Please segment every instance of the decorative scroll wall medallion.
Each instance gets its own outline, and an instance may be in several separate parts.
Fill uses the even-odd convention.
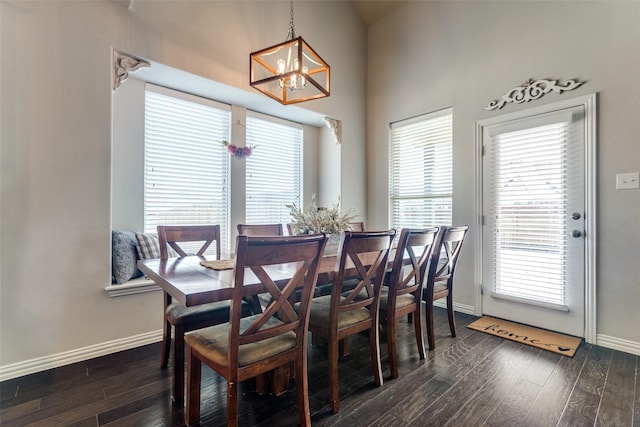
[[[328,117],[324,117],[323,120],[328,128],[330,129],[335,140],[337,144],[341,144],[341,140],[342,120],[335,119]]]
[[[509,102],[520,103],[527,102],[541,98],[544,95],[552,91],[558,94],[567,91],[573,90],[585,83],[574,80],[568,80],[563,84],[558,84],[558,80],[552,80],[542,79],[536,80],[530,79],[522,85],[514,88],[510,90],[500,98],[492,101],[483,109],[488,110],[500,109]]]
[[[143,67],[150,67],[150,63],[142,59],[127,55],[114,50],[113,53],[114,73],[113,88],[114,92],[128,77],[130,73],[134,72]]]

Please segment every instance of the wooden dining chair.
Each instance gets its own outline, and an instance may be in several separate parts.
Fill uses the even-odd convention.
[[[171,348],[171,333],[173,328],[174,332],[173,345],[174,363],[173,388],[173,397],[176,402],[182,402],[184,394],[184,334],[189,331],[229,321],[229,302],[218,302],[189,307],[177,302],[173,302],[171,297],[165,290],[164,295],[164,325],[161,360],[161,368],[167,367]],[[220,259],[220,225],[170,225],[164,226],[157,226],[160,256],[163,260],[171,256],[169,247],[180,257],[191,255],[203,256],[213,244],[216,259]],[[193,254],[189,249],[184,248],[190,245],[196,244]],[[244,305],[244,315],[249,315],[249,307]]]
[[[434,301],[446,297],[446,304],[449,324],[452,338],[456,336],[455,323],[453,307],[453,281],[455,270],[465,236],[469,228],[468,225],[452,227],[446,226],[441,227],[432,254],[427,277],[423,294],[423,299],[426,303],[425,315],[428,340],[430,350],[435,348],[434,318],[433,307]]]
[[[257,236],[283,236],[284,233],[282,224],[237,224],[237,230],[240,235]],[[252,313],[256,314],[262,311],[262,300],[267,304],[271,297],[267,294],[262,294],[260,295],[254,295],[244,298],[249,303]]]
[[[239,235],[237,239],[233,295],[230,322],[198,330],[186,335],[188,357],[187,378],[187,395],[185,419],[188,425],[198,423],[200,418],[201,364],[205,364],[227,380],[227,424],[235,427],[238,423],[238,383],[281,367],[295,366],[295,378],[300,426],[311,426],[308,393],[307,364],[307,331],[310,305],[317,279],[319,266],[327,236],[321,234],[296,236],[266,237]],[[262,313],[245,318],[241,317],[242,298],[245,292],[244,282],[247,275],[257,276],[265,291],[271,294],[272,300]],[[296,263],[295,271],[286,283],[281,282],[283,264]],[[295,310],[291,297],[297,289],[302,289],[302,296]]]
[[[339,342],[352,335],[369,330],[371,360],[376,384],[383,385],[379,347],[379,299],[388,260],[389,251],[395,235],[395,230],[372,232],[357,232],[345,231],[334,274],[333,287],[331,295],[314,298],[309,321],[309,329],[315,339],[322,338],[328,342],[329,376],[330,402],[334,413],[339,412],[339,393],[338,370]],[[358,283],[354,288],[345,291],[343,285],[347,277],[347,270],[353,270]],[[361,292],[366,293],[366,298],[356,299]]]
[[[350,222],[349,225],[351,231],[359,232],[363,232],[366,231],[364,222]]]
[[[237,229],[239,234],[243,235],[254,236],[280,236],[284,235],[283,228],[282,224],[237,224]]]
[[[296,235],[295,231],[294,230],[294,224],[292,223],[288,223],[286,224],[288,235]]]
[[[397,339],[397,326],[400,318],[412,314],[414,326],[416,342],[420,359],[424,359],[426,355],[424,344],[422,328],[422,297],[424,280],[429,262],[436,239],[438,228],[428,228],[424,229],[402,229],[397,244],[391,272],[388,277],[387,287],[383,287],[380,299],[380,319],[381,325],[386,331],[391,378],[398,378]]]

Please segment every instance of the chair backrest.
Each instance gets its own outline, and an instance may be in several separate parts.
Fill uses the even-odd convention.
[[[365,227],[364,222],[351,222],[350,224],[349,222],[350,230],[353,231],[358,232],[362,232],[366,231]]]
[[[237,228],[239,235],[256,236],[283,236],[284,234],[282,224],[238,224]]]
[[[234,274],[234,285],[230,323],[230,361],[237,363],[238,350],[239,346],[275,337],[292,331],[296,333],[297,345],[305,345],[309,318],[309,309],[317,281],[319,264],[322,257],[327,237],[323,234],[293,236],[253,236],[241,235],[237,236],[236,259]],[[270,294],[271,300],[261,314],[241,320],[245,276],[250,274],[257,277],[266,292]],[[283,264],[295,269],[289,280],[283,280],[282,272]],[[302,288],[298,312],[294,308],[295,290]]]
[[[427,267],[431,258],[433,249],[437,241],[438,227],[433,228],[417,229],[402,229],[397,245],[391,272],[389,278],[388,307],[395,307],[396,300],[397,296],[415,293],[417,300],[421,299],[423,286],[425,282],[425,278],[427,271]]]
[[[437,241],[432,253],[427,279],[425,295],[433,295],[434,300],[448,295],[451,289],[453,282],[453,277],[464,239],[469,228],[469,225],[452,227],[448,226],[444,226],[439,230]]]
[[[221,246],[220,239],[220,225],[169,225],[163,226],[161,225],[157,227],[160,250],[160,258],[169,258],[169,252],[168,247],[170,247],[181,257],[191,255],[179,243],[192,242],[203,242],[200,247],[193,255],[202,256],[211,245],[215,244],[216,259],[220,259],[220,250]]]
[[[377,312],[379,307],[379,297],[387,266],[389,252],[396,233],[395,229],[386,231],[364,232],[345,231],[338,251],[337,266],[331,294],[331,308],[332,314],[332,328],[337,325],[337,313],[367,307],[373,312]],[[355,279],[358,283],[343,294],[343,285],[345,280]]]

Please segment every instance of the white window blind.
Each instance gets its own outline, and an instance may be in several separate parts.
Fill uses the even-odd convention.
[[[246,195],[245,220],[247,224],[270,223],[285,223],[290,222],[290,210],[285,205],[294,203],[300,206],[302,182],[302,138],[303,134],[301,125],[273,118],[255,113],[247,114],[247,145],[256,147],[251,156],[246,159]]]
[[[230,107],[207,99],[147,84],[145,100],[144,223],[145,232],[156,232],[157,225],[188,225],[219,224],[221,228],[221,237],[223,244],[229,240],[229,155],[219,141],[230,140]]]
[[[494,243],[495,255],[493,296],[540,302],[546,304],[564,306],[566,302],[565,272],[567,267],[566,228],[566,212],[567,184],[566,175],[568,135],[571,129],[567,121],[500,133],[491,136],[491,158],[493,205],[490,212],[495,224]]]
[[[445,225],[451,225],[452,221],[452,109],[448,109],[391,124],[390,139],[390,226],[397,229]]]

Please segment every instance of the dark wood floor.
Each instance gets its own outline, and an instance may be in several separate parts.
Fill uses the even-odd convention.
[[[390,380],[384,345],[382,349],[386,383],[376,388],[372,377],[366,336],[355,336],[351,342],[351,354],[340,363],[341,412],[333,416],[328,404],[326,347],[312,347],[309,352],[310,400],[313,425],[318,426],[475,426],[483,425],[518,426],[640,426],[640,357],[582,343],[573,359],[470,330],[464,326],[475,320],[472,316],[457,314],[458,338],[449,337],[444,311],[437,309],[436,348],[422,361],[416,357],[409,324],[402,322],[400,329],[401,338],[400,379]],[[183,409],[170,403],[170,369],[159,370],[160,344],[155,344],[7,381],[0,383],[0,425],[5,426],[184,426]],[[248,382],[241,385],[240,426],[288,426],[297,424],[295,388],[281,396],[258,396],[254,391],[255,383]],[[225,383],[208,369],[203,369],[202,426],[225,425]]]

